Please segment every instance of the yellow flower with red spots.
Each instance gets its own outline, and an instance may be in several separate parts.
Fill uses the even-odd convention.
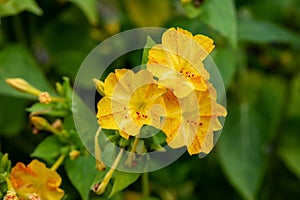
[[[130,135],[135,136],[139,134],[140,130],[143,125],[150,125],[160,128],[160,118],[163,114],[163,110],[161,106],[163,106],[162,94],[167,90],[158,86],[153,78],[153,76],[148,70],[142,70],[137,73],[126,69],[117,69],[114,73],[110,73],[104,82],[104,92],[105,96],[98,102],[98,114],[97,112],[98,123],[105,129],[120,130],[120,134],[127,139]]]
[[[47,168],[45,164],[37,160],[33,160],[31,163],[26,166],[20,162],[15,165],[12,169],[10,175],[10,179],[13,187],[18,196],[24,197],[24,198],[34,194],[44,200],[57,200],[61,199],[64,195],[64,191],[58,187],[61,185],[61,178],[58,173],[52,170]]]

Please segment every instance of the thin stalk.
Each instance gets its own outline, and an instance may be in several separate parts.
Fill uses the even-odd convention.
[[[143,198],[144,200],[148,200],[149,198],[150,192],[149,187],[150,189],[149,180],[149,176],[148,172],[146,172],[142,174],[142,192]]]
[[[56,171],[57,170],[64,160],[66,156],[66,154],[61,154],[60,156],[52,166],[50,169],[54,171]]]

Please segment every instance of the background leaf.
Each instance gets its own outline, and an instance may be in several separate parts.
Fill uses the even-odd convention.
[[[67,161],[65,165],[65,169],[70,180],[74,186],[80,194],[80,195],[83,200],[88,200],[91,187],[98,172],[95,168],[96,162],[95,164],[95,159],[90,155],[86,155],[88,156],[80,156],[74,160],[67,160]]]
[[[43,12],[36,2],[35,0],[21,0],[23,1],[17,0],[9,0],[2,3],[0,3],[0,17],[15,15],[16,15],[26,10],[37,15],[42,15]]]
[[[114,178],[114,182],[112,190],[110,194],[110,197],[117,193],[118,192],[124,189],[137,180],[138,178],[141,174],[137,173],[130,173],[119,171],[115,171]]]
[[[237,43],[237,23],[235,7],[234,2],[233,0],[211,0],[209,1],[205,1],[203,5],[203,16],[200,18],[211,27],[219,32],[225,37],[227,38],[230,43],[233,47],[236,47]]]
[[[278,121],[281,114],[285,92],[285,88],[280,79],[276,78],[265,80],[260,74],[256,73],[250,74],[248,72],[246,77],[242,77],[242,92],[243,102],[235,102],[228,105],[228,115],[219,144],[219,158],[226,175],[233,185],[245,199],[256,199],[260,187],[266,172],[267,167],[268,155],[266,149],[277,132],[275,130],[277,127]],[[249,84],[253,82],[258,84]]]
[[[11,88],[5,81],[6,78],[12,78],[19,77],[24,79],[42,91],[47,91],[51,93],[55,93],[52,88],[49,84],[44,75],[42,71],[37,65],[37,64],[30,53],[24,46],[20,45],[10,45],[4,49],[0,50],[0,94],[12,96],[16,97],[29,98],[35,98],[30,95],[18,92]]]
[[[97,0],[83,0],[85,1],[79,0],[65,0],[63,1],[68,1],[74,3],[78,8],[82,10],[82,11],[85,15],[91,25],[96,25],[98,22],[97,4]]]
[[[14,136],[20,131],[21,131],[26,121],[27,118],[24,112],[24,109],[26,105],[26,101],[22,100],[24,99],[19,99],[0,95],[0,108],[1,112],[0,119],[0,124],[1,130],[0,135],[3,136],[9,137]]]
[[[266,21],[246,20],[240,20],[238,24],[238,37],[240,41],[243,41],[259,43],[268,43],[273,42],[280,43],[295,44],[299,45],[300,44],[300,40],[299,35],[271,22]]]
[[[49,136],[41,142],[40,142],[31,155],[33,157],[39,158],[45,161],[49,164],[53,164],[59,156],[60,156],[61,152],[62,145],[58,137],[54,135],[50,135],[52,136]]]
[[[224,84],[226,88],[229,88],[230,85],[235,73],[237,69],[237,62],[235,58],[236,55],[234,50],[231,48],[227,46],[222,48],[219,48],[215,49],[214,52],[214,56],[213,54],[215,64],[216,64],[222,76]]]

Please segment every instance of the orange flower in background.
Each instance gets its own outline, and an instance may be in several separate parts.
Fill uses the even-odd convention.
[[[137,73],[126,69],[117,69],[114,73],[110,73],[104,82],[104,92],[105,96],[98,102],[98,112],[97,114],[98,122],[102,128],[107,129],[120,130],[120,134],[127,139],[130,135],[135,136],[139,134],[140,130],[143,125],[150,125],[159,128],[160,124],[160,118],[164,113],[162,96],[166,91],[166,89],[158,86],[153,78],[153,76],[148,70],[142,70]]]
[[[179,99],[170,91],[164,95],[164,102],[167,108],[167,115],[164,126],[162,129],[167,136],[167,142],[171,148],[178,148],[183,146],[187,146],[189,155],[201,153],[199,152],[209,153],[214,145],[213,132],[223,128],[218,119],[219,116],[226,116],[227,112],[224,107],[216,102],[216,92],[211,84],[207,83],[209,89],[205,91],[196,91],[184,98]]]
[[[61,199],[64,195],[64,191],[58,187],[61,185],[61,178],[58,173],[54,171],[47,168],[45,164],[37,160],[33,160],[31,163],[26,166],[22,162],[17,163],[15,167],[13,167],[10,176],[11,181],[14,188],[17,194],[24,197],[27,197],[32,194],[37,194],[41,199],[46,200],[57,200]]]
[[[189,32],[180,28],[170,28],[162,35],[162,44],[155,45],[149,52],[147,68],[151,73],[159,79],[159,83],[173,90],[175,95],[180,98],[183,98],[194,90],[201,91],[207,90],[207,87],[204,81],[210,78],[208,71],[204,68],[203,61],[214,48],[213,40],[206,36],[198,34],[194,36]]]

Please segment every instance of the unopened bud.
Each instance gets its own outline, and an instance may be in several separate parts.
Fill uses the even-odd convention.
[[[72,150],[69,154],[69,156],[71,160],[75,160],[80,154],[80,151],[76,150]]]
[[[21,92],[22,92],[30,94],[37,96],[42,92],[31,85],[23,79],[19,78],[8,78],[10,79],[6,79],[6,83],[8,84],[15,89]]]
[[[99,80],[94,78],[93,81],[96,88],[96,89],[101,96],[104,96],[105,95],[104,90],[104,83],[103,82]]]
[[[32,116],[30,119],[32,124],[33,125],[35,129],[39,130],[43,130],[51,132],[55,134],[59,134],[59,131],[50,125],[48,121],[45,118],[36,116]]]
[[[49,104],[51,101],[51,97],[49,93],[47,92],[41,92],[39,95],[39,99],[40,103],[45,104]]]
[[[4,200],[18,200],[19,199],[14,191],[8,190],[6,194],[3,199]]]

